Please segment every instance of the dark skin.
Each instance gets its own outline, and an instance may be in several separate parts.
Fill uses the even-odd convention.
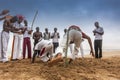
[[[104,33],[103,31],[102,33],[95,31],[93,31],[94,35],[97,33],[101,35],[105,34]],[[98,22],[94,22],[96,23],[94,24],[96,28],[99,28],[100,27]]]
[[[34,31],[33,30],[27,30],[27,29],[28,28],[24,28],[22,31],[23,35],[24,34],[26,30],[28,31],[28,34],[30,34]],[[28,24],[27,20],[24,20],[24,25],[27,26],[28,26]]]
[[[54,33],[58,32],[57,31],[57,28],[54,28]],[[57,34],[58,36],[58,38],[60,38],[59,33]],[[55,35],[51,36],[51,38],[55,37],[53,36]]]
[[[49,34],[49,39],[50,37],[50,33],[48,32],[48,28],[45,28],[45,33],[48,34]]]
[[[38,39],[42,38],[42,34],[43,33],[39,32],[39,27],[37,27],[36,30],[37,31],[33,33],[33,39],[36,40],[40,40]]]
[[[64,29],[64,33],[68,32],[67,31],[67,29]]]
[[[94,54],[92,44],[91,38],[86,34],[84,32],[83,38],[88,40],[89,45],[91,50],[90,49],[90,53],[94,58]],[[71,27],[75,27],[73,28],[79,31],[82,32],[82,31],[78,26],[72,25],[74,26],[71,26],[68,30],[72,29],[71,28]]]
[[[0,14],[0,16],[7,15],[5,14],[9,13],[9,10],[3,10]],[[0,17],[0,21],[6,19],[6,16],[5,16],[1,18]]]
[[[19,30],[23,30],[23,28],[16,28],[14,25],[13,27],[13,33],[23,34],[22,31],[20,32]],[[16,23],[21,24],[23,20],[23,19],[20,19],[16,21],[18,22]]]
[[[11,31],[12,27],[10,26],[8,21],[5,20],[3,24],[3,31],[7,32]]]
[[[13,32],[14,30],[14,28],[12,24],[16,22],[18,20],[16,19],[15,18],[11,16],[10,18],[9,16],[9,20],[5,20],[3,24],[3,31],[9,32],[9,31]]]

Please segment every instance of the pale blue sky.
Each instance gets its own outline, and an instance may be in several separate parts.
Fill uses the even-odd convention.
[[[0,0],[0,11],[4,9],[8,9],[12,12],[9,13],[12,15],[21,14],[25,16],[25,17],[29,22],[29,26],[31,26],[31,23],[33,19],[35,13],[38,9],[39,12],[35,22],[34,27],[39,26],[42,32],[44,31],[44,28],[48,27],[51,32],[52,32],[54,27],[57,27],[59,32],[61,33],[61,37],[62,36],[64,28],[68,28],[71,25],[76,25],[80,26],[83,31],[91,37],[91,38],[93,42],[94,38],[92,31],[95,27],[94,26],[94,22],[97,21],[101,24],[99,25],[104,28],[105,33],[103,37],[103,48],[106,49],[111,49],[109,48],[116,49],[120,49],[120,36],[119,38],[120,32],[120,15],[119,17],[120,11],[120,0]],[[88,48],[87,41],[84,41],[85,48]],[[1,27],[2,26],[2,22],[0,22]],[[1,28],[0,30],[2,30]]]

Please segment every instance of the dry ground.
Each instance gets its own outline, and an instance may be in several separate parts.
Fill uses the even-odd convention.
[[[0,63],[0,80],[120,80],[120,56],[116,55],[118,56],[113,55],[115,56],[111,55],[113,56],[106,57],[102,59],[96,59],[87,57],[83,59],[78,59],[74,61],[70,64],[69,64],[67,68],[64,67],[64,63],[62,62],[60,62],[52,66],[49,66],[45,63],[40,62],[38,58],[34,64],[31,64],[30,60],[28,59],[16,61],[11,61],[7,63]],[[109,55],[111,54],[106,52],[105,54]],[[120,52],[118,51],[119,52],[114,52],[117,54]],[[112,53],[114,53],[113,51]]]

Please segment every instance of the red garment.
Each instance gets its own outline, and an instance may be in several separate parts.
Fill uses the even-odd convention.
[[[40,52],[40,56],[42,56],[45,50],[45,48],[43,48]]]
[[[26,51],[26,46],[28,50],[28,58],[31,58],[31,42],[29,37],[25,37],[27,38],[24,38],[23,43],[23,59],[25,59]]]
[[[82,33],[82,38],[86,38],[85,35],[86,35],[83,31]]]

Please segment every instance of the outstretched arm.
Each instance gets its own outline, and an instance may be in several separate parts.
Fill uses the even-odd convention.
[[[84,33],[83,38],[87,39],[91,50],[90,53],[90,55],[91,53],[94,58],[93,45],[92,47],[92,42],[90,37]]]

